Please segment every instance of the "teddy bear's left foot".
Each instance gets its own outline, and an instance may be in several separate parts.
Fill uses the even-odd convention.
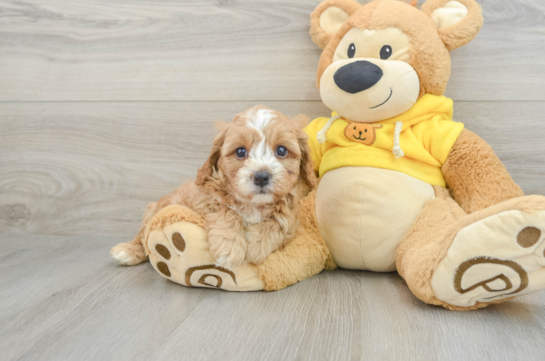
[[[545,198],[538,196],[532,196],[513,200],[514,207],[483,218],[462,228],[457,231],[445,256],[433,273],[431,284],[436,297],[442,301],[455,306],[470,307],[478,303],[491,303],[545,289]]]
[[[182,206],[172,205],[165,208],[154,217],[151,222],[149,236],[146,243],[149,254],[150,262],[160,275],[172,281],[186,286],[225,289],[231,291],[245,291],[262,290],[265,286],[263,281],[259,278],[257,267],[247,263],[231,268],[218,266],[209,251],[209,246],[203,218],[188,208]]]

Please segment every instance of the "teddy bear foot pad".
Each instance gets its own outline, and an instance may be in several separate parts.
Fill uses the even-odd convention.
[[[261,290],[265,287],[263,283],[258,277],[257,268],[251,264],[246,264],[228,269],[217,265],[209,252],[206,232],[202,227],[189,221],[183,220],[168,224],[162,221],[162,226],[151,231],[147,242],[150,262],[159,274],[172,281],[185,286],[215,288],[233,291],[244,291]],[[156,217],[170,219],[182,219],[184,213],[192,211],[184,207],[178,206],[172,206],[164,212],[159,213]],[[178,216],[172,216],[172,212],[179,212]]]
[[[519,210],[511,210],[485,218],[462,229],[457,233],[445,257],[439,264],[432,277],[432,287],[437,298],[452,305],[464,307],[474,306],[477,301],[487,303],[503,299],[510,298],[545,289],[545,211],[526,213]]]

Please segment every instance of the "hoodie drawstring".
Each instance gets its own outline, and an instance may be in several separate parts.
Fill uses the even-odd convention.
[[[394,138],[394,146],[392,150],[393,154],[395,155],[396,159],[398,159],[404,156],[404,153],[400,146],[400,136],[402,129],[403,125],[403,121],[398,121],[395,123]]]
[[[331,117],[328,121],[317,134],[317,139],[320,144],[324,144],[327,139],[327,133],[328,131],[335,121],[341,117],[340,115],[334,115],[336,116]]]

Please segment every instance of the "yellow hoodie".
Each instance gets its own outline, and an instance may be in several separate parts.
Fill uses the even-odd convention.
[[[370,124],[354,123],[341,118],[334,121],[326,134],[327,139],[322,145],[318,140],[317,134],[325,126],[329,119],[324,117],[316,118],[304,130],[309,136],[309,142],[315,169],[321,177],[327,172],[337,168],[350,166],[382,168],[399,171],[433,185],[446,186],[445,180],[442,174],[441,169],[453,145],[463,129],[464,124],[452,121],[453,109],[453,103],[451,99],[441,96],[426,94],[418,100],[410,110],[398,116],[382,121]],[[396,123],[398,123],[399,144],[404,154],[401,158],[397,158],[393,153]],[[332,117],[338,115],[333,111]]]

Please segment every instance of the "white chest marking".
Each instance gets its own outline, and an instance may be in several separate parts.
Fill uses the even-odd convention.
[[[256,224],[264,220],[260,211],[254,206],[250,205],[246,205],[241,207],[228,207],[237,212],[242,219],[244,227],[247,227]]]

